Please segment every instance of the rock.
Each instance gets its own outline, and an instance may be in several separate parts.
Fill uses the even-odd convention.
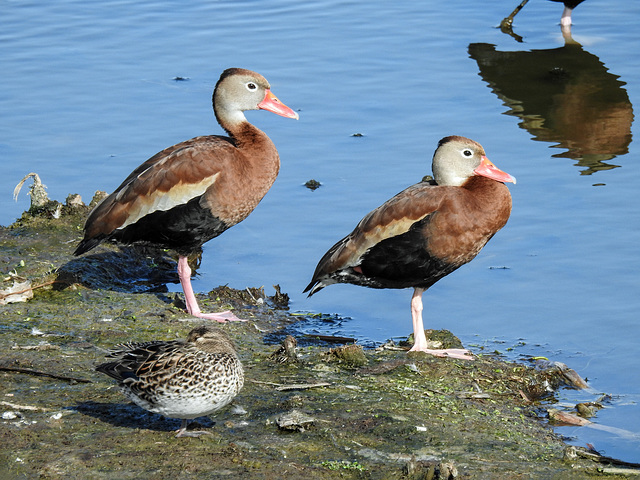
[[[303,185],[312,191],[315,190],[321,186],[321,184],[319,181],[312,179],[310,180],[309,180]]]
[[[338,361],[348,367],[360,367],[368,363],[368,359],[364,353],[362,346],[355,344],[351,344],[349,345],[341,346],[330,350],[327,354],[329,359]]]
[[[590,418],[596,415],[598,409],[603,407],[592,403],[580,403],[575,406],[579,416],[585,418]]]
[[[437,462],[417,461],[414,457],[404,466],[404,473],[407,479],[412,480],[454,480],[459,477],[457,469],[453,462]]]
[[[314,418],[295,409],[287,413],[283,414],[276,418],[276,423],[279,428],[283,430],[303,432],[309,429],[315,422]]]
[[[537,360],[536,367],[544,372],[548,377],[551,384],[557,386],[564,384],[577,389],[585,389],[589,388],[585,380],[581,378],[579,374],[562,362],[543,360]]]
[[[557,425],[565,425],[582,426],[587,425],[591,423],[590,421],[568,412],[561,411],[557,409],[553,408],[547,409],[549,416],[550,422]]]

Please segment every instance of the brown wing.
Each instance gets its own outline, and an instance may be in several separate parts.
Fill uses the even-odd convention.
[[[311,294],[332,283],[343,282],[378,288],[404,288],[408,286],[420,286],[427,288],[441,278],[474,258],[490,238],[507,223],[511,208],[511,199],[508,188],[502,183],[481,176],[473,176],[461,187],[432,185],[424,183],[417,184],[403,191],[364,217],[352,233],[334,245],[319,262],[311,282],[305,291],[311,290]]]
[[[314,273],[312,281],[305,291],[307,291],[324,276],[330,275],[340,270],[359,265],[362,257],[369,249],[384,240],[401,235],[409,231],[412,225],[438,210],[448,196],[446,192],[451,191],[450,187],[444,187],[431,184],[427,182],[422,182],[409,187],[401,192],[365,216],[351,233],[334,245],[321,259]]]
[[[237,149],[229,138],[221,136],[202,136],[177,144],[158,153],[135,169],[115,191],[101,202],[90,214],[85,225],[85,237],[76,250],[76,255],[90,250],[116,230],[124,227],[155,211],[170,209],[202,195],[213,186],[226,165],[236,157]]]
[[[172,359],[179,357],[181,351],[188,347],[181,341],[153,341],[149,342],[132,342],[127,344],[119,345],[116,350],[111,351],[107,357],[114,360],[98,365],[95,370],[103,373],[121,382],[128,378],[137,379],[154,371],[165,368],[171,363]]]

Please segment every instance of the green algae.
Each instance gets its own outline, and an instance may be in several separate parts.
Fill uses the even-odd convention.
[[[236,343],[247,374],[245,386],[231,407],[194,423],[211,434],[196,438],[173,438],[180,421],[152,414],[126,402],[111,380],[93,371],[108,349],[122,342],[182,338],[200,321],[183,312],[178,294],[138,289],[109,288],[110,283],[126,269],[117,256],[135,256],[150,270],[170,270],[173,261],[162,251],[159,257],[131,249],[121,253],[107,245],[94,256],[71,258],[87,208],[79,206],[58,218],[25,215],[10,228],[0,228],[0,270],[13,271],[33,281],[35,296],[31,301],[0,306],[0,365],[47,372],[90,381],[83,383],[1,370],[0,477],[5,478],[125,479],[130,478],[354,478],[489,478],[493,479],[532,478],[574,479],[600,476],[595,464],[579,459],[564,460],[566,446],[541,418],[542,407],[555,399],[548,391],[549,377],[531,367],[482,355],[473,361],[436,358],[418,353],[351,346],[328,349],[322,343],[298,348],[297,362],[280,363],[269,360],[278,346],[264,340],[280,333],[282,337],[306,317],[288,313],[282,291],[268,298],[262,288],[238,291],[223,286],[200,298],[211,308],[233,308],[250,322],[223,325]],[[295,409],[313,420],[303,429],[282,430],[276,419]],[[103,260],[118,273],[107,273]]]

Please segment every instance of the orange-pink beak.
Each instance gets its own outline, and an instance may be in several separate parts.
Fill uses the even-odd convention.
[[[289,118],[299,119],[299,115],[289,107],[284,104],[269,90],[267,90],[265,97],[262,102],[258,103],[258,109],[264,109],[276,114]]]
[[[511,175],[497,168],[487,157],[483,155],[482,160],[480,164],[473,172],[477,175],[483,176],[502,182],[511,182],[516,184],[516,179]]]

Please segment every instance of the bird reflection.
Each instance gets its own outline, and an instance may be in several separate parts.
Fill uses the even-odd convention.
[[[519,125],[530,133],[534,140],[557,143],[553,147],[567,150],[552,156],[576,159],[578,166],[585,167],[580,173],[584,175],[617,167],[605,162],[628,152],[628,147],[631,141],[631,126],[633,119],[632,105],[619,77],[610,73],[598,57],[584,50],[579,44],[566,35],[564,46],[556,49],[524,51],[497,51],[495,45],[480,43],[469,44],[469,54],[478,64],[481,77],[509,109],[505,114],[519,117],[522,121]]]
[[[562,27],[563,34],[571,35],[572,15],[572,10],[585,0],[550,0],[552,1],[564,4],[564,9],[561,18],[560,23]],[[522,0],[520,4],[512,11],[510,15],[503,19],[500,24],[501,31],[513,37],[517,41],[522,43],[523,41],[522,37],[516,34],[513,30],[513,22],[515,17],[523,8],[527,4],[529,0]]]

